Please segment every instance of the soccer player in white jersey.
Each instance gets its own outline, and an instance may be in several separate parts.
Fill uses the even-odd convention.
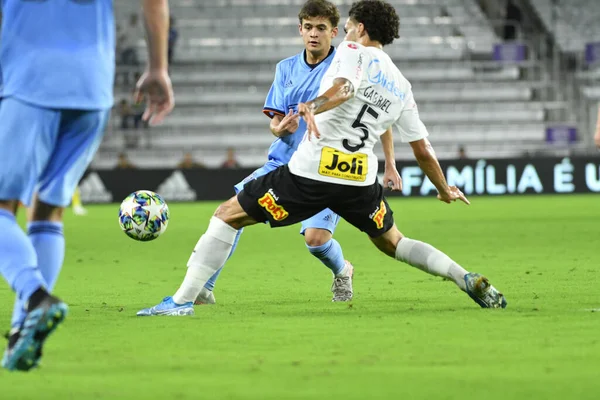
[[[332,2],[325,0],[307,0],[298,13],[299,30],[305,44],[304,49],[300,52],[279,62],[276,68],[275,76],[263,108],[263,113],[270,118],[270,131],[276,138],[270,146],[267,157],[267,162],[235,186],[235,193],[241,191],[246,183],[270,172],[287,163],[302,140],[307,127],[297,113],[297,106],[317,96],[320,89],[320,82],[334,59],[335,49],[331,44],[333,38],[337,35],[340,16],[336,7]],[[333,237],[334,232],[339,221],[339,216],[327,208],[301,223],[300,233],[304,236],[307,250],[331,270],[333,277],[331,289],[333,294],[332,301],[350,301],[353,297],[352,280],[354,268],[350,262],[345,260],[341,246]],[[391,129],[381,139],[386,161],[383,179],[385,186],[395,190],[401,190],[401,179],[396,168]],[[166,296],[159,304],[139,311],[137,316],[185,316],[194,314],[193,305],[175,303],[172,296]],[[212,304],[216,302],[213,291],[222,267],[207,281],[196,299],[195,304]],[[229,257],[234,253],[243,230],[239,229],[233,245]]]
[[[382,48],[398,37],[399,19],[392,5],[378,0],[361,0],[352,5],[345,27],[346,40],[339,45],[333,61],[321,84],[320,95],[313,100],[299,105],[298,110],[308,125],[303,141],[289,163],[246,184],[241,192],[219,206],[189,259],[187,273],[182,285],[173,297],[176,302],[192,304],[203,285],[225,262],[239,229],[266,221],[273,227],[295,224],[328,208],[368,235],[370,239],[383,253],[433,275],[442,276],[452,281],[483,308],[505,308],[505,297],[481,275],[469,272],[442,252],[426,243],[403,236],[394,223],[392,212],[383,194],[383,189],[377,180],[377,160],[372,147],[386,130],[395,125],[400,133],[402,141],[409,142],[420,166],[438,190],[438,199],[447,203],[459,200],[470,204],[458,187],[448,185],[427,137],[428,133],[420,119],[410,85]]]

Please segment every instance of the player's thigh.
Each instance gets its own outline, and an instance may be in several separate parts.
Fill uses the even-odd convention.
[[[317,214],[303,221],[302,221],[300,233],[304,235],[307,229],[320,229],[329,231],[333,235],[341,217],[330,209],[325,209]]]
[[[394,225],[393,213],[383,194],[383,189],[380,184],[376,182],[375,184],[365,187],[351,187],[347,189],[348,195],[331,208],[349,223],[367,234],[370,238],[376,238],[382,235],[391,229]]]
[[[82,111],[78,110],[61,110],[62,117],[54,152],[40,178],[38,192],[38,197],[43,202],[55,206],[64,207],[71,203],[72,196],[79,181],[91,162],[101,142],[110,113],[109,110]]]
[[[38,107],[10,97],[0,99],[0,158],[2,165],[0,169],[0,200],[18,200],[29,207],[31,202],[38,180],[53,153],[57,137],[60,120],[60,113],[55,110]]]
[[[324,204],[307,195],[307,192],[300,182],[296,181],[295,177],[291,175],[287,166],[283,166],[271,172],[245,184],[244,189],[238,193],[238,201],[246,213],[257,221],[262,222],[268,221],[272,227],[287,226],[300,222],[316,214],[324,208]]]
[[[237,194],[244,188],[245,184],[267,174],[272,171],[283,165],[284,164],[274,161],[270,160],[262,166],[258,168],[240,182],[234,186],[235,192]]]

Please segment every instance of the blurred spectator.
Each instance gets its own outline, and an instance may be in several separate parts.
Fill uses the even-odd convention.
[[[126,65],[138,65],[139,63],[136,45],[139,40],[143,37],[141,25],[137,14],[131,14],[128,23],[121,31],[118,41],[119,48],[121,49],[120,62]]]
[[[122,152],[123,153],[119,153],[118,158],[118,160],[115,168],[118,169],[132,169],[136,168],[136,166],[130,162],[126,154]]]
[[[133,110],[126,99],[122,99],[119,104],[118,109],[118,114],[121,119],[120,128],[123,129],[128,129],[134,125],[134,115]]]
[[[235,153],[234,149],[230,147],[230,148],[227,149],[227,156],[226,160],[222,163],[221,168],[232,169],[239,168],[240,166],[237,160],[236,161]]]
[[[468,159],[468,158],[466,154],[465,148],[462,146],[460,146],[458,150],[457,158],[460,159]]]
[[[520,8],[514,4],[512,0],[508,0],[506,4],[505,15],[505,23],[503,36],[504,40],[509,41],[517,39],[517,26],[520,26],[522,19],[522,14]]]
[[[145,111],[146,105],[145,99],[138,103],[134,102],[132,105],[133,123],[135,129],[144,128],[149,128],[149,124],[148,121],[143,121],[142,118]],[[137,76],[136,79],[140,79]],[[132,97],[133,99],[133,92]]]
[[[122,64],[131,67],[137,67],[139,64],[137,49],[137,43],[145,36],[137,14],[131,14],[127,25],[118,31],[117,50],[119,53],[118,61]],[[123,72],[123,82],[126,86],[130,84],[130,70]]]
[[[174,52],[178,37],[178,32],[175,26],[175,19],[172,17],[170,17],[169,31],[168,44],[168,63],[172,65],[174,54]]]
[[[178,164],[177,163],[177,168],[181,169],[200,168],[205,168],[205,165],[199,162],[196,162],[193,158],[192,154],[190,152],[186,152],[183,157],[182,161]]]

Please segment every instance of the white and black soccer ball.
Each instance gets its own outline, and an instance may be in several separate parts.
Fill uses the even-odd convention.
[[[155,192],[147,190],[139,190],[128,195],[123,201],[120,206],[119,213],[119,224],[124,233],[131,238],[140,241],[150,241],[155,239],[165,232],[168,225],[169,217],[169,210],[167,205],[163,198]]]

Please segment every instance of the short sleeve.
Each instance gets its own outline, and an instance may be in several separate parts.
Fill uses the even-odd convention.
[[[263,109],[263,113],[272,119],[276,115],[286,116],[286,109],[284,99],[284,84],[283,86],[284,79],[281,64],[277,64],[274,80],[268,93],[265,102]]]
[[[429,135],[425,126],[419,117],[418,108],[413,96],[412,90],[409,89],[405,97],[404,107],[399,117],[394,124],[398,130],[400,134],[401,141],[405,143],[417,141],[425,138]]]
[[[366,63],[365,56],[362,49],[362,46],[353,42],[345,41],[339,45],[334,59],[330,67],[331,71],[328,71],[327,75],[333,79],[340,78],[344,78],[348,80],[352,83],[354,90],[354,95],[356,95],[361,83],[366,68],[364,64]]]

